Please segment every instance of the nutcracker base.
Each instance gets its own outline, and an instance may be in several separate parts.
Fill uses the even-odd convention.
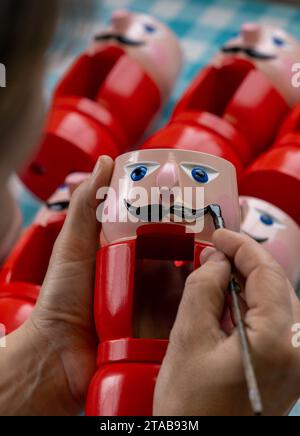
[[[160,368],[160,364],[146,363],[117,363],[113,364],[101,365],[93,379],[89,389],[86,408],[86,416],[152,416],[153,398],[156,380]]]

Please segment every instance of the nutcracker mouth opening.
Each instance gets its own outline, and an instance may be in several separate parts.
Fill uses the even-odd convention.
[[[255,66],[250,60],[237,57],[236,55],[232,57],[228,54],[217,67],[212,67],[204,73],[190,98],[186,109],[189,111],[198,111],[207,112],[220,117],[223,117],[226,113],[232,99],[247,77],[254,70]],[[205,89],[206,93],[203,93],[203,89]]]
[[[120,47],[112,45],[107,46],[91,55],[84,55],[73,68],[71,77],[67,77],[60,85],[56,93],[56,98],[61,97],[68,97],[73,96],[86,98],[97,102],[97,98],[109,75],[113,70],[117,63],[125,53],[124,49]]]
[[[138,338],[159,339],[168,339],[175,320],[187,277],[194,270],[194,234],[185,233],[185,228],[181,226],[160,224],[142,227],[139,232],[136,243],[136,265],[134,297],[134,337]]]

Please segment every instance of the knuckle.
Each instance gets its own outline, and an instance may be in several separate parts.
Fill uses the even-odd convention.
[[[185,348],[190,341],[192,336],[191,328],[187,328],[187,327],[185,323],[180,323],[179,326],[177,322],[171,331],[169,339],[171,344],[173,344],[177,348],[181,349]]]
[[[285,284],[287,279],[287,278],[281,267],[275,261],[272,263],[263,263],[258,266],[254,272],[254,273],[259,281],[263,281],[264,282],[267,280],[276,280],[277,283],[279,281],[277,280],[284,281]]]
[[[212,262],[211,263],[207,263],[203,266],[196,270],[187,278],[186,283],[186,287],[193,287],[197,286],[198,288],[201,284],[201,286],[210,287],[219,286],[218,281],[218,277],[217,273],[216,264]]]
[[[203,275],[200,282],[193,283],[185,287],[182,303],[185,305],[185,313],[188,313],[196,319],[200,316],[202,324],[206,318],[206,313],[203,313],[204,307],[207,312],[214,312],[215,308],[219,306],[223,300],[224,296],[224,292],[222,288],[216,279],[211,277],[207,275]]]
[[[201,277],[201,270],[199,269],[190,274],[186,280],[185,285],[186,288],[193,287],[199,284]]]
[[[85,182],[81,184],[75,189],[75,190],[72,195],[71,204],[71,205],[75,203],[76,203],[82,199],[85,187]]]
[[[211,287],[211,281],[210,276],[209,278],[207,274],[200,273],[192,275],[187,279],[185,287],[185,294],[189,296],[190,297],[194,296],[198,294],[200,289],[204,289],[206,290]]]
[[[216,297],[223,296],[224,291],[220,282],[218,278],[217,274],[212,274],[212,271],[207,269],[200,269],[191,274],[186,281],[184,293],[186,299],[187,299],[194,304],[201,298],[202,299],[203,294],[211,296],[208,298],[215,301]]]
[[[186,321],[183,320],[175,325],[171,331],[169,340],[176,350],[181,352],[185,352],[185,351],[189,353],[194,350],[194,347],[199,347],[199,334],[193,323]]]

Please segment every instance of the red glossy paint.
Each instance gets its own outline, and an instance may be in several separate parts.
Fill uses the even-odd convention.
[[[57,214],[43,225],[35,223],[25,231],[3,266],[0,273],[0,323],[5,325],[7,334],[11,333],[23,324],[27,320],[35,306],[48,266],[54,243],[62,227],[65,217],[65,213]]]
[[[183,228],[178,228],[178,234],[173,226],[154,225],[142,227],[137,240],[113,244],[98,250],[95,291],[95,320],[99,339],[98,362],[98,367],[89,389],[86,405],[86,415],[91,416],[148,416],[152,414],[153,394],[157,375],[168,345],[168,339],[152,339],[134,337],[134,308],[138,290],[134,287],[139,258],[160,258],[172,260],[180,259],[193,262],[196,269],[200,263],[200,253],[208,245],[203,245],[193,242],[193,237],[182,234]],[[157,249],[163,238],[165,243],[170,242],[166,250]],[[165,233],[169,230],[170,234]]]
[[[67,73],[58,86],[54,95],[51,108],[38,152],[20,173],[20,177],[26,186],[38,197],[45,200],[63,183],[67,175],[74,172],[91,171],[100,154],[105,154],[114,158],[125,151],[130,150],[142,135],[162,105],[162,98],[156,84],[138,63],[129,57],[122,48],[112,45],[103,48],[93,55],[85,54],[80,57]]]

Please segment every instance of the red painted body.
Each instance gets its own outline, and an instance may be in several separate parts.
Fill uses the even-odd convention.
[[[187,138],[187,149],[189,149],[189,138],[193,129],[199,135],[199,146],[192,144],[193,150],[209,153],[227,159],[237,166],[237,170],[251,163],[256,157],[270,146],[274,140],[281,124],[288,112],[288,105],[267,78],[248,61],[236,58],[228,58],[221,67],[210,66],[204,69],[196,78],[181,98],[176,107],[171,121],[172,133],[176,130],[182,130],[181,138]]]
[[[184,113],[176,119],[171,121],[168,125],[147,140],[140,149],[164,149],[168,148],[186,150],[197,151],[217,156],[230,161],[235,167],[239,176],[244,168],[239,158],[231,146],[230,138],[231,136],[238,141],[242,140],[230,125],[224,125],[223,121],[213,115],[206,113],[199,114],[190,112],[191,113]],[[222,132],[220,135],[211,131],[209,127],[205,128],[201,124],[201,118],[206,125],[211,123],[215,125],[216,129],[219,127]]]
[[[67,175],[74,172],[87,172],[91,171],[100,154],[106,154],[114,158],[131,148],[145,131],[162,105],[162,99],[158,87],[138,63],[129,57],[122,48],[112,45],[103,48],[93,55],[83,54],[71,68],[56,89],[42,141],[38,153],[20,174],[22,181],[38,197],[45,200],[63,183]]]
[[[300,206],[297,200],[300,189],[300,176],[299,172],[300,166],[300,105],[297,105],[290,113],[283,124],[275,144],[266,152],[257,158],[247,169],[243,175],[240,185],[240,194],[259,198],[268,202],[280,208],[300,224]]]
[[[296,146],[286,146],[272,149],[258,158],[247,170],[243,176],[240,186],[240,195],[254,196],[275,205],[284,211],[300,224],[300,204],[297,200],[300,189],[300,176],[299,172],[300,164],[300,148]]]
[[[11,333],[19,327],[28,319],[36,303],[48,266],[54,243],[62,227],[65,218],[65,214],[55,214],[55,216],[44,225],[34,224],[26,230],[8,258],[3,267],[0,274],[0,323],[5,325],[7,334]]]
[[[148,416],[152,414],[153,395],[157,376],[168,345],[168,339],[158,339],[135,337],[135,305],[138,298],[138,289],[136,285],[136,275],[141,266],[140,261],[150,259],[192,262],[196,269],[199,265],[200,253],[207,245],[195,244],[193,238],[182,233],[183,228],[163,224],[156,226],[140,227],[137,240],[113,244],[103,248],[98,252],[95,292],[95,318],[98,336],[100,340],[98,355],[98,369],[90,386],[86,406],[86,414],[90,416]]]
[[[298,104],[290,113],[283,124],[274,147],[295,146],[300,148],[300,104]]]

